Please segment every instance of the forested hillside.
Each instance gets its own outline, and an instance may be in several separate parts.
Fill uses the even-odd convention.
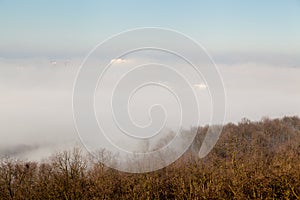
[[[215,147],[205,159],[198,159],[197,154],[204,134],[208,127],[200,128],[194,143],[186,154],[170,166],[155,172],[140,174],[131,174],[117,171],[106,167],[92,158],[83,155],[78,148],[70,152],[62,152],[40,163],[16,160],[12,158],[2,157],[0,167],[0,199],[127,199],[300,199],[300,119],[296,117],[285,117],[281,119],[264,119],[255,123],[244,118],[239,124],[229,124],[225,125],[220,139]],[[114,159],[107,152],[101,151],[98,156],[107,156],[107,159]]]

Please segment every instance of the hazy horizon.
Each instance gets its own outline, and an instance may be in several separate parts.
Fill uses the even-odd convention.
[[[218,67],[223,80],[226,93],[226,113],[225,122],[237,122],[244,118],[259,120],[263,117],[276,118],[286,116],[300,116],[300,55],[300,4],[299,0],[281,1],[264,1],[234,2],[200,1],[182,2],[166,1],[142,2],[138,1],[122,2],[101,2],[93,1],[88,3],[65,1],[42,2],[33,0],[16,3],[4,0],[0,0],[0,23],[1,27],[0,52],[0,155],[21,152],[27,157],[36,159],[58,149],[81,144],[75,128],[72,111],[72,91],[77,72],[84,58],[97,44],[114,35],[124,31],[142,27],[159,27],[178,31],[192,38],[205,48]],[[131,65],[148,61],[167,62],[174,66],[181,67],[181,63],[172,58],[164,57],[154,54],[136,54],[117,61],[108,79],[112,80],[117,75]],[[193,86],[201,100],[201,126],[209,123],[210,107],[206,85],[202,82],[193,82]],[[172,110],[173,104],[167,101],[169,97],[150,90],[136,97],[145,103],[148,99],[159,97],[167,102]],[[134,114],[141,124],[145,124],[148,119],[141,108]],[[167,130],[171,130],[176,122],[171,115]],[[183,45],[182,49],[193,54],[193,49],[186,49]],[[107,54],[112,50],[108,49]]]

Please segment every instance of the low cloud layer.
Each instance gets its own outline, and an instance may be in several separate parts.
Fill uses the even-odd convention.
[[[0,129],[0,155],[9,154],[15,156],[19,155],[23,157],[34,158],[38,158],[49,155],[54,151],[62,148],[80,144],[79,138],[75,130],[72,113],[72,89],[76,74],[80,64],[80,59],[57,60],[41,59],[14,60],[2,58],[0,61],[0,120],[1,124]],[[224,81],[227,97],[227,113],[226,122],[232,121],[236,122],[245,117],[254,120],[259,120],[262,116],[279,117],[286,115],[300,115],[300,92],[299,88],[300,84],[300,67],[281,64],[277,65],[265,63],[249,62],[244,63],[232,64],[217,63]],[[134,63],[124,59],[118,59],[113,61],[119,65],[126,64],[126,65]],[[207,89],[205,83],[197,83],[193,86],[200,91]],[[144,99],[151,98],[152,93],[150,96],[143,96]]]

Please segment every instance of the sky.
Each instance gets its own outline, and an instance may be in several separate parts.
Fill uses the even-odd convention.
[[[223,78],[227,101],[225,122],[237,122],[245,117],[255,121],[267,116],[273,118],[288,115],[300,115],[300,55],[300,0],[235,1],[231,0],[167,1],[87,1],[39,1],[35,0],[21,1],[0,0],[0,132],[0,152],[14,155],[23,152],[22,156],[36,158],[46,155],[56,149],[80,143],[73,121],[72,108],[72,88],[80,64],[87,54],[98,44],[111,36],[127,30],[144,27],[160,27],[178,31],[192,38],[206,48],[218,67]],[[110,81],[130,69],[127,65],[139,64],[158,57],[153,53],[150,57],[140,54],[128,56],[115,63],[118,67],[107,77]],[[135,97],[149,106],[148,98],[154,96],[149,89]],[[145,125],[148,119],[143,113],[137,112],[134,118]],[[180,67],[178,61],[165,59],[170,64]],[[201,83],[194,83],[201,91],[206,86]],[[210,110],[203,106],[204,114]]]
[[[80,1],[12,1],[0,0],[1,43],[0,52],[4,57],[19,57],[42,56],[46,57],[83,55],[98,43],[110,36],[122,31],[139,27],[161,27],[173,29],[184,33],[203,44],[210,52],[223,53],[233,52],[258,53],[281,53],[294,55],[299,52],[300,40],[298,36],[300,32],[299,20],[300,16],[300,5],[299,0],[293,0],[283,1],[279,0],[227,1],[189,1],[185,2],[177,1],[91,1],[84,3]]]

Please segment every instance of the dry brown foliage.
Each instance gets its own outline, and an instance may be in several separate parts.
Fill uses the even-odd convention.
[[[75,199],[300,199],[300,119],[296,117],[286,117],[272,120],[266,118],[258,122],[252,122],[246,119],[237,124],[227,124],[224,128],[222,135],[212,152],[205,159],[198,159],[197,154],[207,127],[200,128],[194,143],[188,152],[180,159],[168,167],[155,172],[140,174],[131,174],[117,171],[106,167],[94,159],[88,159],[77,149],[60,153],[52,157],[45,163],[26,162],[5,157],[0,163],[0,199],[64,199],[68,200]],[[105,159],[114,159],[111,154],[100,151],[98,156],[106,156]]]

